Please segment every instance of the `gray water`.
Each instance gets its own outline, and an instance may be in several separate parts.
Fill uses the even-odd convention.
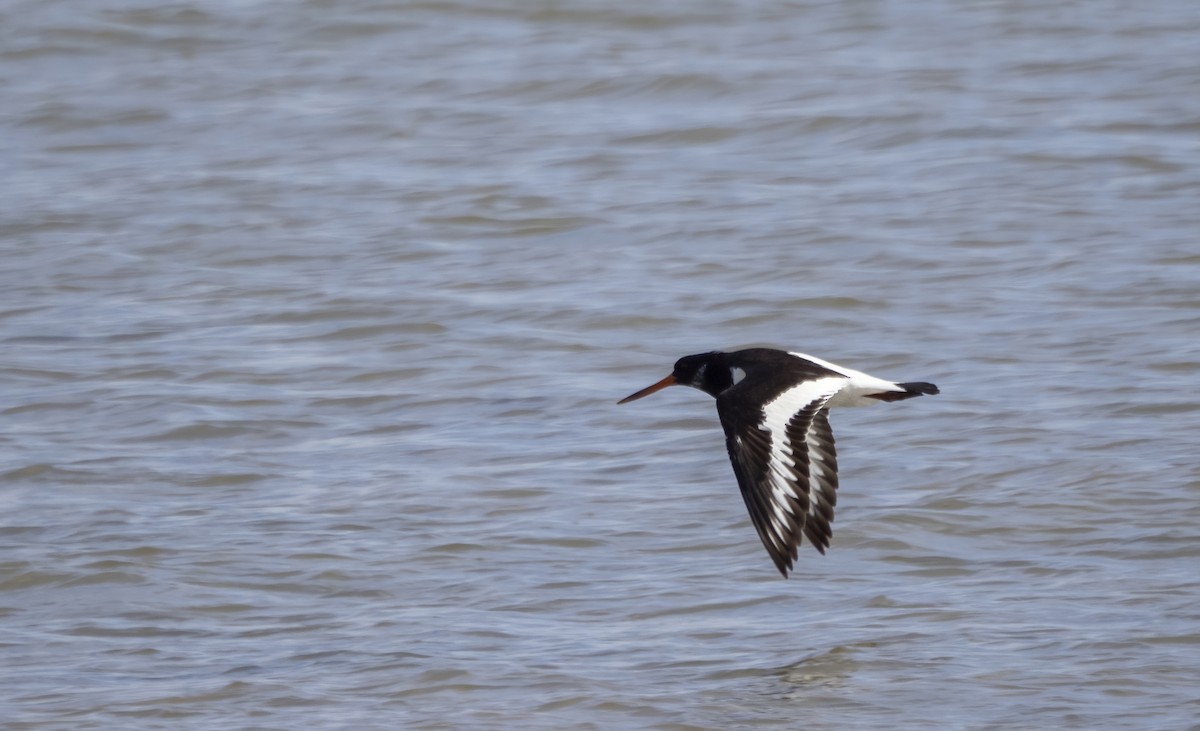
[[[1200,6],[1191,0],[1146,3],[760,2],[192,2],[10,0],[0,3],[0,721],[3,729],[1193,729],[1200,728],[1200,394]],[[752,343],[802,350],[883,377],[937,382],[941,396],[833,413],[843,478],[832,550],[824,558],[805,546],[792,579],[781,580],[757,540],[735,486],[711,398],[682,388],[617,408],[615,400],[664,376],[679,355]]]

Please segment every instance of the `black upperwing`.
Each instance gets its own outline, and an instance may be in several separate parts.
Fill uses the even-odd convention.
[[[761,540],[779,571],[786,577],[793,566],[803,534],[823,553],[829,542],[836,492],[836,459],[825,404],[845,380],[838,377],[803,382],[770,399],[774,410],[788,409],[793,402],[799,405],[785,422],[779,413],[768,414],[754,394],[737,386],[722,393],[717,400],[718,413],[726,435],[726,445],[742,496]]]

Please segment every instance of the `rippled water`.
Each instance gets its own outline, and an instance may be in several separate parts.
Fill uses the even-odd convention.
[[[1195,729],[1199,712],[1200,442],[1200,67],[1195,62],[1200,6],[1179,0],[1146,4],[910,3],[291,2],[38,2],[0,2],[0,385],[0,727],[15,729],[162,728]],[[744,514],[709,397],[679,388],[618,409],[615,400],[662,377],[681,354],[754,343],[804,350],[887,378],[936,381],[943,395],[833,415],[843,477],[833,548],[824,558],[805,547],[792,580],[780,580]]]

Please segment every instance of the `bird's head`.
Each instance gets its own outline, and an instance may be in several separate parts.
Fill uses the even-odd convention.
[[[685,356],[677,361],[671,374],[660,381],[629,396],[618,402],[620,404],[639,399],[673,385],[691,386],[707,392],[715,396],[719,390],[713,380],[718,374],[719,365],[715,362],[726,354],[717,351],[707,353]],[[728,372],[722,371],[721,374],[727,376]]]

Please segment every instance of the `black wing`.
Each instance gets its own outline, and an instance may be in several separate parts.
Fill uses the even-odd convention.
[[[807,446],[809,465],[809,488],[810,506],[803,533],[822,555],[830,545],[832,534],[831,524],[833,520],[837,497],[838,480],[835,442],[828,420],[829,408],[820,408],[815,413],[805,439]]]
[[[778,569],[785,577],[793,566],[803,534],[821,553],[829,544],[837,484],[835,447],[827,416],[826,402],[846,382],[841,378],[823,378],[803,383],[784,392],[755,414],[744,408],[746,400],[728,390],[717,399],[718,412],[726,435],[727,447],[742,496],[761,540]]]

